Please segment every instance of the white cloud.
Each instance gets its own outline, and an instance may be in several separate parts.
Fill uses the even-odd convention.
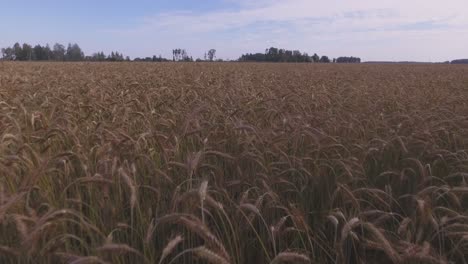
[[[468,2],[464,0],[448,0],[444,1],[428,0],[334,0],[324,1],[302,0],[270,0],[252,1],[240,0],[238,10],[222,10],[205,13],[196,13],[185,10],[181,12],[157,14],[151,17],[145,17],[137,28],[113,31],[114,37],[127,37],[128,53],[132,55],[143,55],[154,50],[153,46],[166,51],[162,55],[167,55],[172,47],[187,47],[195,56],[201,56],[204,50],[214,47],[222,57],[235,58],[243,52],[260,51],[271,45],[334,56],[345,55],[357,55],[369,60],[391,59],[400,60],[442,60],[464,56],[462,46],[468,45],[468,17],[464,13],[468,8]],[[140,52],[132,51],[132,46],[138,42],[141,47]],[[141,44],[142,39],[148,42]]]

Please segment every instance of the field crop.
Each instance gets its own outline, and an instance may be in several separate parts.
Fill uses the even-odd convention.
[[[0,263],[335,263],[468,263],[468,67],[451,65],[349,65],[196,63],[0,63]]]

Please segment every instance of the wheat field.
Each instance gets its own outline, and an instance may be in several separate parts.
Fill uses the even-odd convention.
[[[200,63],[0,63],[0,263],[352,263],[468,263],[468,67],[451,65],[348,65]]]

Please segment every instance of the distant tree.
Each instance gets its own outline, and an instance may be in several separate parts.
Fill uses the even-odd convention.
[[[301,52],[298,50],[293,50],[293,56],[292,54],[293,58],[292,61],[295,62],[303,62],[305,61],[303,57]]]
[[[153,55],[152,57],[148,57],[141,59],[143,58],[136,58],[132,61],[140,61],[157,62],[166,62],[171,61],[165,58],[163,58],[160,54],[159,56]],[[128,61],[130,61],[130,58],[127,56],[125,60]]]
[[[279,61],[279,49],[274,47],[270,47],[270,48],[265,50],[265,60],[271,62]]]
[[[279,62],[283,62],[287,61],[287,59],[285,55],[286,51],[285,49],[279,49],[278,52],[278,56]]]
[[[23,54],[21,46],[19,43],[15,43],[13,47],[14,57],[15,60],[23,60],[22,54],[23,56]]]
[[[326,56],[322,56],[320,59],[320,62],[323,63],[330,63],[330,59]]]
[[[1,49],[2,55],[2,59],[5,60],[14,60],[15,58],[14,49],[10,47],[6,47],[8,48],[3,48]]]
[[[333,58],[333,63],[336,63],[336,58]]]
[[[468,64],[468,59],[457,59],[459,60],[455,60],[451,61],[451,64]]]
[[[118,52],[117,51],[115,52],[112,51],[110,55],[108,56],[107,60],[110,61],[122,61],[124,60],[124,56]]]
[[[315,63],[319,62],[320,61],[320,57],[315,53],[314,54],[312,57],[312,61]]]
[[[340,57],[336,59],[336,62],[339,63],[360,63],[361,61],[361,59],[356,57]]]
[[[94,53],[91,57],[91,60],[94,61],[105,61],[107,58],[105,54],[103,53],[105,52],[96,52],[98,53]]]
[[[104,52],[100,51],[102,52],[98,53],[98,60],[100,61],[104,61],[108,58],[107,57]]]
[[[52,50],[53,55],[53,59],[58,61],[62,61],[65,60],[65,52],[66,54],[65,46],[61,44],[57,43],[53,46],[53,52]]]
[[[173,52],[173,61],[193,61],[193,58],[189,57],[188,54],[185,49],[174,49]]]
[[[207,54],[209,61],[211,61],[211,62],[215,59],[216,55],[216,50],[214,49],[210,49]]]
[[[182,50],[180,49],[174,49],[173,52],[173,61],[179,61],[180,59]]]
[[[43,48],[44,56],[45,56],[45,60],[52,60],[53,58],[53,52],[50,47],[49,44],[45,44],[47,45]]]
[[[273,47],[269,47],[271,48],[266,49],[264,54],[260,53],[256,53],[254,54],[250,53],[244,54],[237,60],[240,61],[247,61],[268,62],[312,62],[314,57],[310,57],[307,53],[302,53],[298,50],[291,50],[281,49]],[[318,57],[317,61],[320,59]]]
[[[29,61],[33,59],[33,50],[32,46],[26,43],[24,43],[22,47],[21,58],[21,60]]]
[[[71,61],[80,61],[84,59],[84,54],[78,44],[74,43],[76,44],[68,44],[67,50],[65,56],[66,60]]]
[[[40,45],[36,45],[35,47],[34,45],[33,52],[34,56],[34,60],[38,60],[41,61],[46,60],[48,59],[48,55],[45,49]]]

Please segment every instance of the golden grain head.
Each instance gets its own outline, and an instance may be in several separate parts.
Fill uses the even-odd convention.
[[[468,195],[468,67],[453,65],[387,65],[203,63],[32,63],[2,62],[0,73],[0,263],[189,263],[197,261],[209,263],[463,263],[467,260]]]

